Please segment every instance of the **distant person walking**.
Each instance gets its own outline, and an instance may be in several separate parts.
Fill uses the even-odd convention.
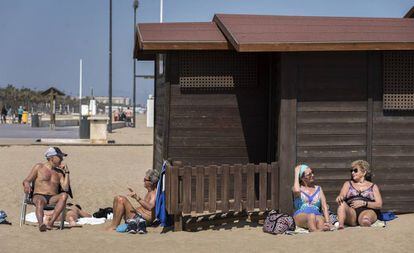
[[[7,110],[5,106],[6,105],[3,105],[1,111],[1,123],[4,124],[6,123],[6,120]]]
[[[10,105],[7,111],[7,115],[10,121],[10,124],[13,124],[14,122],[12,110],[11,106]]]
[[[21,124],[22,122],[22,117],[24,110],[22,106],[19,106],[18,111],[18,123]]]
[[[133,125],[132,121],[133,111],[129,108],[131,107],[128,107],[125,113],[126,119],[126,126],[128,127],[132,127],[132,123]]]

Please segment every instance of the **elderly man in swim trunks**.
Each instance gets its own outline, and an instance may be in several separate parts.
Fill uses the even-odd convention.
[[[28,194],[32,191],[31,183],[34,183],[33,196],[33,202],[36,208],[35,212],[39,225],[39,231],[43,232],[48,229],[52,229],[53,224],[60,215],[66,205],[70,183],[68,166],[62,163],[63,159],[67,154],[63,153],[58,147],[50,147],[45,153],[46,162],[35,164],[29,174],[23,182],[24,192]],[[51,218],[45,225],[43,222],[44,214],[43,207],[49,204],[55,204],[55,208]],[[63,188],[63,192],[59,191]]]
[[[143,220],[147,221],[144,223],[151,223],[155,218],[155,211],[156,193],[159,174],[156,170],[149,169],[146,173],[144,180],[144,186],[147,191],[146,195],[142,198],[135,193],[135,191],[128,187],[129,192],[127,195],[138,202],[139,206],[134,207],[127,197],[123,196],[115,196],[113,203],[113,218],[112,222],[110,226],[105,229],[109,231],[115,230],[120,223],[123,217],[126,222],[129,219]],[[135,231],[141,233],[146,233],[145,226],[142,231]]]

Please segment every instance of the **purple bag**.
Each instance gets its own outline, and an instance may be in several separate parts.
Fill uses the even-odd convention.
[[[293,231],[297,228],[296,227],[294,219],[290,215],[282,213],[279,212],[279,211],[273,210],[269,212],[269,213],[265,220],[263,227],[263,232],[274,234],[283,234],[288,231]]]

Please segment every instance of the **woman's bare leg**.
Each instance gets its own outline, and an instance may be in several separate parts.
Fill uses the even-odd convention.
[[[326,226],[325,224],[325,220],[323,216],[317,215],[316,218],[316,226],[318,231],[328,231],[330,230],[329,226]]]
[[[338,229],[343,229],[345,224],[352,226],[356,226],[356,213],[354,209],[350,207],[344,202],[340,204],[337,210],[338,219],[339,225]]]
[[[66,214],[65,220],[69,223],[70,227],[80,227],[80,226],[76,224],[76,220],[77,221],[79,217],[77,213],[77,211],[73,210],[69,210]]]
[[[308,214],[307,216],[307,220],[309,232],[316,232],[321,230],[318,230],[317,225],[317,216],[314,214]]]
[[[307,215],[308,214],[303,213],[301,213],[296,215],[295,214],[294,219],[296,226],[307,229],[308,228]]]
[[[377,217],[376,213],[372,210],[365,210],[361,212],[358,218],[358,223],[363,227],[368,227],[372,225],[372,224],[376,222],[377,218]]]

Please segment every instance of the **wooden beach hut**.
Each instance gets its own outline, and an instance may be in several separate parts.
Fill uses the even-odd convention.
[[[350,178],[349,170],[352,160],[365,159],[372,165],[375,182],[380,186],[384,200],[384,209],[399,212],[414,212],[414,76],[414,21],[411,10],[404,18],[368,18],[247,15],[216,14],[211,22],[187,23],[138,24],[134,54],[137,60],[155,60],[155,116],[154,139],[154,168],[160,168],[164,159],[179,161],[167,169],[167,210],[175,215],[176,225],[181,227],[181,215],[232,211],[279,209],[289,212],[292,208],[291,189],[294,165],[305,162],[315,169],[318,181],[324,188],[330,205],[336,209],[334,201],[344,181]]]

